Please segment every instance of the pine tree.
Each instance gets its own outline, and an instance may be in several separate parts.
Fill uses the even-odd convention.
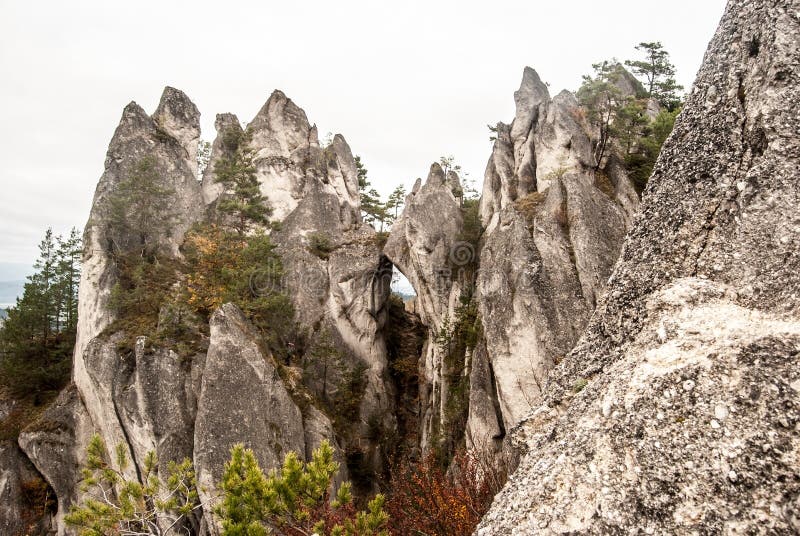
[[[648,123],[644,105],[641,101],[630,99],[618,108],[616,112],[616,116],[611,126],[611,136],[618,140],[622,150],[625,155],[629,154],[634,150]]]
[[[31,278],[31,283],[37,290],[32,294],[39,303],[34,305],[41,316],[39,324],[41,328],[41,335],[43,343],[47,345],[52,332],[57,329],[58,305],[56,279],[57,258],[56,241],[50,228],[48,228],[44,238],[39,246],[40,255],[33,267],[37,271]]]
[[[636,148],[626,155],[625,163],[630,177],[633,181],[637,191],[641,193],[644,189],[649,179],[662,146],[671,132],[680,109],[676,109],[672,111],[662,110],[657,117],[644,128],[641,136],[636,142]]]
[[[58,248],[56,253],[57,263],[56,273],[57,277],[56,285],[57,289],[59,308],[57,320],[57,330],[69,331],[75,329],[77,324],[78,302],[77,298],[80,279],[80,268],[82,252],[82,239],[77,229],[73,228],[66,239],[57,238]]]
[[[456,173],[461,173],[461,166],[456,163],[453,155],[439,157],[439,162],[440,166],[441,166],[445,176],[446,176],[449,171],[452,171]]]
[[[180,463],[170,462],[167,467],[167,479],[162,479],[159,474],[157,456],[151,451],[144,457],[140,480],[131,479],[125,475],[129,465],[125,446],[117,445],[114,462],[109,459],[105,445],[99,435],[95,434],[90,440],[87,450],[87,462],[82,471],[83,478],[81,488],[84,494],[80,503],[72,506],[65,520],[68,526],[75,528],[80,536],[140,536],[145,535],[164,536],[190,533],[188,524],[193,512],[201,507],[197,490],[195,474],[191,461],[187,458]]]
[[[357,171],[358,185],[359,191],[364,191],[371,186],[367,176],[368,172],[361,160],[360,156],[356,155],[354,159]]]
[[[614,134],[614,124],[622,108],[629,99],[624,96],[618,85],[621,74],[621,66],[616,61],[605,61],[593,65],[594,75],[585,75],[581,86],[577,93],[578,100],[587,108],[589,121],[598,129],[598,140],[595,150],[596,169],[600,169],[607,153]]]
[[[368,177],[368,171],[363,164],[359,156],[355,156],[355,160],[357,171],[361,210],[363,220],[372,226],[379,224],[379,229],[382,233],[385,225],[391,222],[391,215],[386,204],[381,201],[379,193],[372,187]]]
[[[323,441],[319,448],[314,451],[311,462],[303,463],[294,452],[287,453],[281,471],[271,471],[267,477],[258,464],[253,451],[237,444],[231,451],[231,460],[226,464],[220,488],[225,493],[217,512],[222,521],[223,536],[251,536],[271,534],[294,536],[315,534],[337,536],[387,536],[386,528],[388,517],[383,510],[385,499],[379,494],[368,504],[368,510],[356,513],[353,508],[349,482],[342,484],[336,492],[335,499],[331,501],[332,478],[338,470],[338,463],[333,460],[333,449],[327,441]]]
[[[252,224],[268,225],[271,211],[267,205],[267,200],[262,194],[256,172],[256,167],[254,163],[254,151],[249,147],[251,134],[236,128],[230,128],[223,135],[223,143],[227,154],[220,158],[214,166],[215,181],[223,185],[225,190],[218,204],[218,209],[223,213],[232,216],[232,225],[239,235],[244,235]]]
[[[48,229],[40,245],[40,255],[34,266],[35,272],[24,286],[23,296],[17,300],[16,306],[8,309],[8,317],[0,330],[0,379],[17,397],[32,394],[38,397],[42,392],[59,389],[67,381],[75,339],[77,320],[77,298],[80,261],[81,242],[79,233],[74,229],[67,240],[54,236],[52,230]]]
[[[633,71],[636,75],[644,77],[648,96],[656,99],[666,108],[671,111],[680,105],[681,100],[678,94],[684,88],[675,81],[675,67],[670,61],[668,53],[660,42],[642,42],[634,48],[645,54],[645,60],[630,60],[625,62]]]
[[[168,234],[175,215],[172,209],[174,190],[164,185],[156,167],[156,159],[151,156],[146,156],[137,162],[132,172],[120,182],[111,196],[109,204],[111,238],[115,254],[135,253],[143,258],[155,254],[160,237]]]
[[[400,211],[403,207],[405,202],[406,192],[405,186],[399,185],[393,191],[388,198],[386,205],[386,208],[393,211],[392,216],[393,220],[397,219]]]

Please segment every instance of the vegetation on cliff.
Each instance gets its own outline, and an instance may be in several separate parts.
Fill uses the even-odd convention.
[[[607,60],[593,65],[594,74],[585,76],[576,96],[586,109],[589,122],[596,130],[595,156],[598,170],[604,165],[604,161],[615,148],[620,152],[633,182],[640,193],[644,190],[661,147],[671,131],[682,104],[680,92],[683,88],[675,82],[675,68],[670,61],[668,53],[659,42],[641,43],[636,48],[644,53],[644,59],[626,61],[625,64],[632,68],[634,73],[644,79],[644,84],[636,83],[632,94],[626,86],[631,85],[630,75],[617,60]]]
[[[333,478],[339,467],[330,444],[324,440],[306,464],[293,452],[286,454],[281,470],[272,470],[267,474],[260,468],[253,451],[240,444],[233,447],[219,486],[222,495],[214,500],[215,521],[222,527],[223,536],[254,536],[272,534],[287,536],[306,536],[310,534],[337,536],[387,536],[388,515],[384,511],[385,498],[378,494],[368,503],[366,511],[356,511],[348,481],[335,488]],[[100,435],[95,434],[89,443],[81,487],[85,495],[66,517],[66,522],[82,536],[132,536],[146,534],[162,536],[191,533],[194,513],[201,508],[194,469],[189,459],[168,463],[165,477],[159,474],[159,463],[154,452],[147,453],[140,478],[129,477],[129,462],[124,445],[118,445],[112,460]]]

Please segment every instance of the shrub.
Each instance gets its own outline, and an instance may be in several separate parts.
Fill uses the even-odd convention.
[[[612,199],[614,199],[615,193],[615,186],[611,181],[609,177],[604,171],[598,170],[595,174],[595,186],[600,190],[607,196]]]
[[[375,244],[381,251],[386,244],[388,240],[390,233],[385,231],[380,231],[375,233]]]
[[[262,233],[249,236],[243,236],[212,225],[196,228],[188,234],[184,246],[187,261],[186,272],[187,302],[192,309],[206,319],[223,303],[231,302],[237,305],[266,337],[271,349],[283,355],[288,354],[288,344],[293,340],[294,326],[294,310],[290,300],[283,291],[282,284],[283,268],[281,260],[268,236]]]
[[[417,316],[405,311],[405,306],[401,297],[393,293],[389,297],[387,308],[387,318],[384,331],[388,353],[389,372],[397,388],[395,392],[397,427],[398,436],[402,439],[391,444],[384,442],[390,451],[388,458],[416,449],[419,444],[420,416],[417,410],[419,406],[419,362],[427,336],[427,330]]]
[[[332,408],[334,415],[333,424],[336,429],[341,431],[352,427],[353,423],[358,421],[361,403],[365,393],[367,385],[366,373],[368,369],[367,365],[359,361],[345,372],[343,382],[333,397]]]
[[[319,232],[309,234],[308,239],[308,250],[313,254],[323,260],[328,260],[332,252],[336,249],[333,244],[329,236],[325,233]]]
[[[129,462],[124,445],[117,445],[114,461],[108,458],[105,445],[99,435],[95,434],[90,440],[87,450],[87,462],[82,471],[83,477],[81,488],[85,494],[79,504],[73,505],[65,519],[67,525],[75,528],[81,536],[98,536],[150,534],[154,527],[159,527],[157,534],[182,534],[186,532],[185,522],[200,505],[194,470],[191,462],[188,458],[179,463],[170,461],[166,480],[160,479],[157,456],[151,451],[146,455],[141,472],[141,480],[129,480],[125,475]]]
[[[477,303],[472,296],[472,290],[469,286],[460,297],[460,303],[455,312],[455,317],[453,321],[446,315],[443,322],[435,341],[443,358],[443,374],[446,381],[447,395],[444,411],[444,419],[447,430],[443,442],[436,442],[436,455],[445,466],[451,459],[464,437],[469,405],[469,373],[465,361],[467,354],[475,348],[482,333],[482,326],[478,314]]]
[[[340,465],[333,460],[333,449],[326,439],[314,452],[310,462],[302,463],[294,452],[287,453],[280,471],[273,470],[266,476],[260,467],[252,450],[236,444],[231,451],[231,459],[226,465],[220,488],[223,493],[223,499],[216,512],[222,520],[223,536],[280,534],[287,536],[306,536],[312,534],[338,536],[388,536],[386,529],[389,516],[382,510],[386,499],[381,495],[376,496],[369,502],[367,511],[355,512],[349,483],[345,482],[335,492],[335,499],[331,500],[332,480]]]
[[[402,463],[393,467],[391,471],[390,492],[386,506],[391,519],[391,534],[397,536],[413,534],[425,534],[441,536],[459,536],[472,533],[490,506],[493,498],[506,482],[510,467],[502,456],[497,459],[461,451],[455,456],[449,469],[445,470],[432,453],[419,461]]]
[[[540,192],[533,192],[516,200],[514,205],[517,211],[521,213],[529,223],[532,223],[538,215],[540,210],[546,199],[547,195],[547,190]]]
[[[157,331],[160,308],[167,300],[173,287],[179,278],[178,263],[174,260],[155,257],[143,257],[136,253],[131,254],[118,254],[114,256],[117,270],[117,281],[111,292],[109,305],[116,317],[106,330],[107,333],[122,331],[125,335],[118,345],[122,349],[132,350],[137,336],[154,336]]]
[[[582,377],[577,379],[573,385],[573,392],[577,394],[578,393],[582,391],[588,384],[588,380]]]

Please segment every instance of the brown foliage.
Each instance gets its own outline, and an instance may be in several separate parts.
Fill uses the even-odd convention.
[[[437,463],[435,456],[431,454],[419,461],[402,463],[392,469],[390,492],[386,509],[390,516],[390,531],[393,536],[419,535],[440,536],[459,536],[471,534],[489,508],[494,497],[507,480],[510,465],[470,453],[462,451],[456,454],[447,470]]]

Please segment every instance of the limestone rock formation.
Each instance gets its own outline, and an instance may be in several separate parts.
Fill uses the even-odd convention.
[[[415,308],[430,334],[420,363],[421,375],[422,448],[430,446],[429,435],[438,428],[447,429],[447,406],[451,382],[436,342],[445,323],[455,319],[463,298],[477,306],[481,323],[479,341],[462,356],[469,379],[467,438],[469,446],[494,449],[501,447],[507,431],[515,425],[539,402],[543,384],[554,363],[572,349],[602,293],[639,200],[615,153],[598,168],[593,149],[596,139],[574,94],[564,91],[553,99],[535,71],[526,67],[519,90],[515,92],[516,114],[511,125],[498,124],[493,152],[488,164],[478,212],[484,229],[480,241],[472,244],[461,239],[464,229],[464,212],[454,193],[461,191],[457,176],[446,177],[437,164],[433,166],[427,181],[414,187],[386,245],[384,254],[407,276],[417,292]],[[477,276],[463,277],[473,266],[479,266]]]
[[[116,274],[110,257],[114,243],[125,244],[134,237],[117,236],[109,224],[110,197],[120,182],[130,175],[146,156],[155,161],[154,167],[164,189],[171,192],[169,204],[174,216],[169,234],[158,238],[164,250],[176,256],[186,230],[199,219],[202,212],[201,190],[196,178],[195,148],[193,153],[182,144],[199,132],[199,115],[194,104],[181,92],[167,87],[162,97],[157,113],[151,118],[135,102],[128,105],[110,143],[106,159],[105,171],[98,184],[84,239],[85,247],[79,298],[79,320],[74,367],[74,379],[91,413],[99,410],[84,359],[85,351],[90,342],[110,324],[113,318],[108,306],[111,289],[116,281]],[[99,415],[93,415],[94,420],[98,421]]]
[[[79,497],[79,471],[90,436],[98,432],[110,447],[121,445],[132,461],[128,476],[137,479],[146,452],[155,450],[162,464],[188,457],[194,461],[205,506],[189,524],[203,536],[220,532],[209,514],[230,446],[241,442],[254,449],[263,469],[275,468],[289,450],[306,457],[324,440],[332,441],[343,469],[336,478],[355,477],[357,492],[372,492],[384,467],[388,437],[410,452],[444,446],[448,455],[460,444],[498,454],[513,439],[527,454],[477,533],[481,535],[575,533],[787,533],[800,531],[797,430],[800,422],[800,274],[798,201],[800,69],[798,0],[731,0],[687,104],[657,164],[642,204],[615,147],[597,162],[596,135],[576,97],[567,91],[552,97],[536,72],[525,68],[511,125],[498,124],[479,203],[464,200],[460,177],[434,163],[425,182],[417,181],[386,243],[361,219],[357,163],[341,135],[323,144],[302,109],[276,90],[246,128],[261,190],[271,210],[267,232],[282,262],[281,280],[267,263],[245,283],[254,296],[278,288],[290,297],[299,329],[274,353],[237,305],[217,303],[207,322],[187,311],[186,325],[196,336],[189,350],[119,327],[109,300],[120,275],[116,254],[142,239],[112,224],[112,196],[147,158],[172,210],[170,229],[159,229],[153,245],[164,261],[175,265],[175,293],[182,282],[184,236],[193,225],[225,222],[217,202],[231,194],[215,181],[214,166],[234,148],[225,139],[243,128],[236,115],[218,114],[209,167],[198,177],[199,110],[181,91],[167,87],[152,117],[131,102],[112,138],[86,230],[73,384],[12,444],[0,443],[0,532],[22,528],[24,505],[18,501],[25,480],[43,478],[56,495],[55,527],[64,535],[63,515]],[[389,297],[393,266],[406,275],[418,293],[412,304]],[[642,88],[625,72],[619,89],[629,95]],[[160,327],[172,314],[165,303],[158,318]],[[389,363],[402,358],[405,376]]]
[[[232,133],[239,134],[243,131],[241,125],[236,115],[228,113],[217,114],[215,121],[216,136],[211,146],[211,152],[208,164],[204,171],[202,179],[202,192],[203,200],[206,205],[213,205],[222,193],[224,189],[223,185],[216,182],[214,170],[216,164],[222,156],[228,156],[230,152],[230,148],[226,147],[225,138],[226,133]]]
[[[637,202],[634,188],[622,170],[609,174],[609,163],[597,170],[591,130],[574,95],[565,91],[551,99],[547,88],[535,71],[526,67],[520,89],[515,93],[516,115],[510,127],[499,123],[493,152],[488,165],[479,209],[484,229],[477,284],[477,300],[483,324],[487,362],[478,367],[490,374],[473,374],[472,383],[496,394],[495,411],[472,404],[468,427],[472,443],[489,443],[519,422],[539,401],[543,384],[552,365],[573,347],[605,286]]]
[[[248,448],[253,449],[261,466],[270,468],[279,467],[282,463],[284,455],[290,451],[305,455],[305,443],[302,414],[290,396],[277,370],[259,348],[259,338],[240,310],[232,304],[227,304],[214,313],[210,321],[210,342],[198,397],[198,412],[194,430],[194,457],[201,500],[207,502],[218,493],[216,485],[221,480],[225,462],[230,458],[230,450],[236,443],[242,443]]]
[[[542,404],[533,412],[516,434],[529,451],[504,491],[499,495],[477,534],[623,533],[640,530],[649,533],[794,533],[800,530],[800,487],[797,470],[800,393],[800,311],[797,201],[800,148],[796,103],[800,101],[800,25],[796,0],[752,1],[730,0],[676,128],[663,149],[643,199],[642,207],[609,283],[609,287],[579,344],[550,375]]]
[[[416,185],[407,197],[402,215],[394,225],[383,252],[409,280],[418,292],[414,307],[422,322],[428,329],[428,336],[420,357],[420,366],[423,387],[420,394],[421,418],[421,445],[429,446],[431,434],[440,433],[446,427],[445,408],[448,401],[448,383],[443,353],[436,340],[446,323],[456,318],[456,310],[464,288],[463,272],[467,265],[476,261],[477,252],[473,244],[458,240],[463,226],[461,207],[454,194],[454,188],[460,189],[457,176],[451,172],[447,177],[439,164],[432,164],[426,183]]]
[[[327,147],[320,147],[315,127],[309,124],[304,112],[280,92],[275,91],[250,125],[251,143],[263,192],[267,198],[277,230],[268,229],[281,256],[287,276],[280,283],[293,300],[309,357],[324,337],[329,337],[345,368],[364,372],[365,384],[356,422],[339,423],[347,429],[334,429],[331,416],[312,406],[314,371],[312,357],[285,367],[285,376],[279,375],[277,359],[264,350],[247,318],[230,303],[215,312],[206,328],[194,316],[188,320],[201,342],[191,352],[158,344],[142,334],[117,331],[110,297],[119,275],[115,254],[138,241],[113,224],[111,200],[120,183],[130,177],[144,159],[151,163],[160,188],[167,192],[171,214],[169,231],[159,233],[153,246],[163,258],[181,265],[183,236],[193,224],[220,221],[215,202],[224,191],[213,179],[213,165],[231,148],[224,142],[228,129],[242,129],[235,115],[219,114],[210,163],[201,182],[197,176],[197,145],[199,141],[199,111],[181,91],[166,87],[157,111],[150,117],[134,102],[127,106],[109,147],[105,171],[98,185],[86,234],[73,384],[18,440],[22,448],[58,497],[57,528],[64,535],[63,516],[78,498],[79,470],[90,435],[98,432],[109,447],[123,446],[132,462],[127,477],[137,479],[146,453],[155,451],[162,465],[188,457],[195,462],[204,498],[210,498],[232,445],[241,441],[254,448],[263,468],[277,467],[290,450],[307,457],[325,438],[333,444],[342,467],[338,479],[347,477],[345,449],[358,448],[366,466],[382,467],[379,447],[370,437],[371,421],[390,432],[395,427],[392,387],[388,380],[386,350],[381,332],[392,270],[380,253],[373,229],[361,223],[356,165],[345,139],[337,135]],[[203,514],[189,521],[194,529],[215,534],[218,528],[209,520],[210,502]],[[313,252],[314,239],[322,237],[331,247],[322,257]],[[343,376],[340,370],[324,380],[334,392]],[[248,284],[257,295],[262,283],[258,273]],[[171,311],[162,307],[158,325],[167,321]]]

